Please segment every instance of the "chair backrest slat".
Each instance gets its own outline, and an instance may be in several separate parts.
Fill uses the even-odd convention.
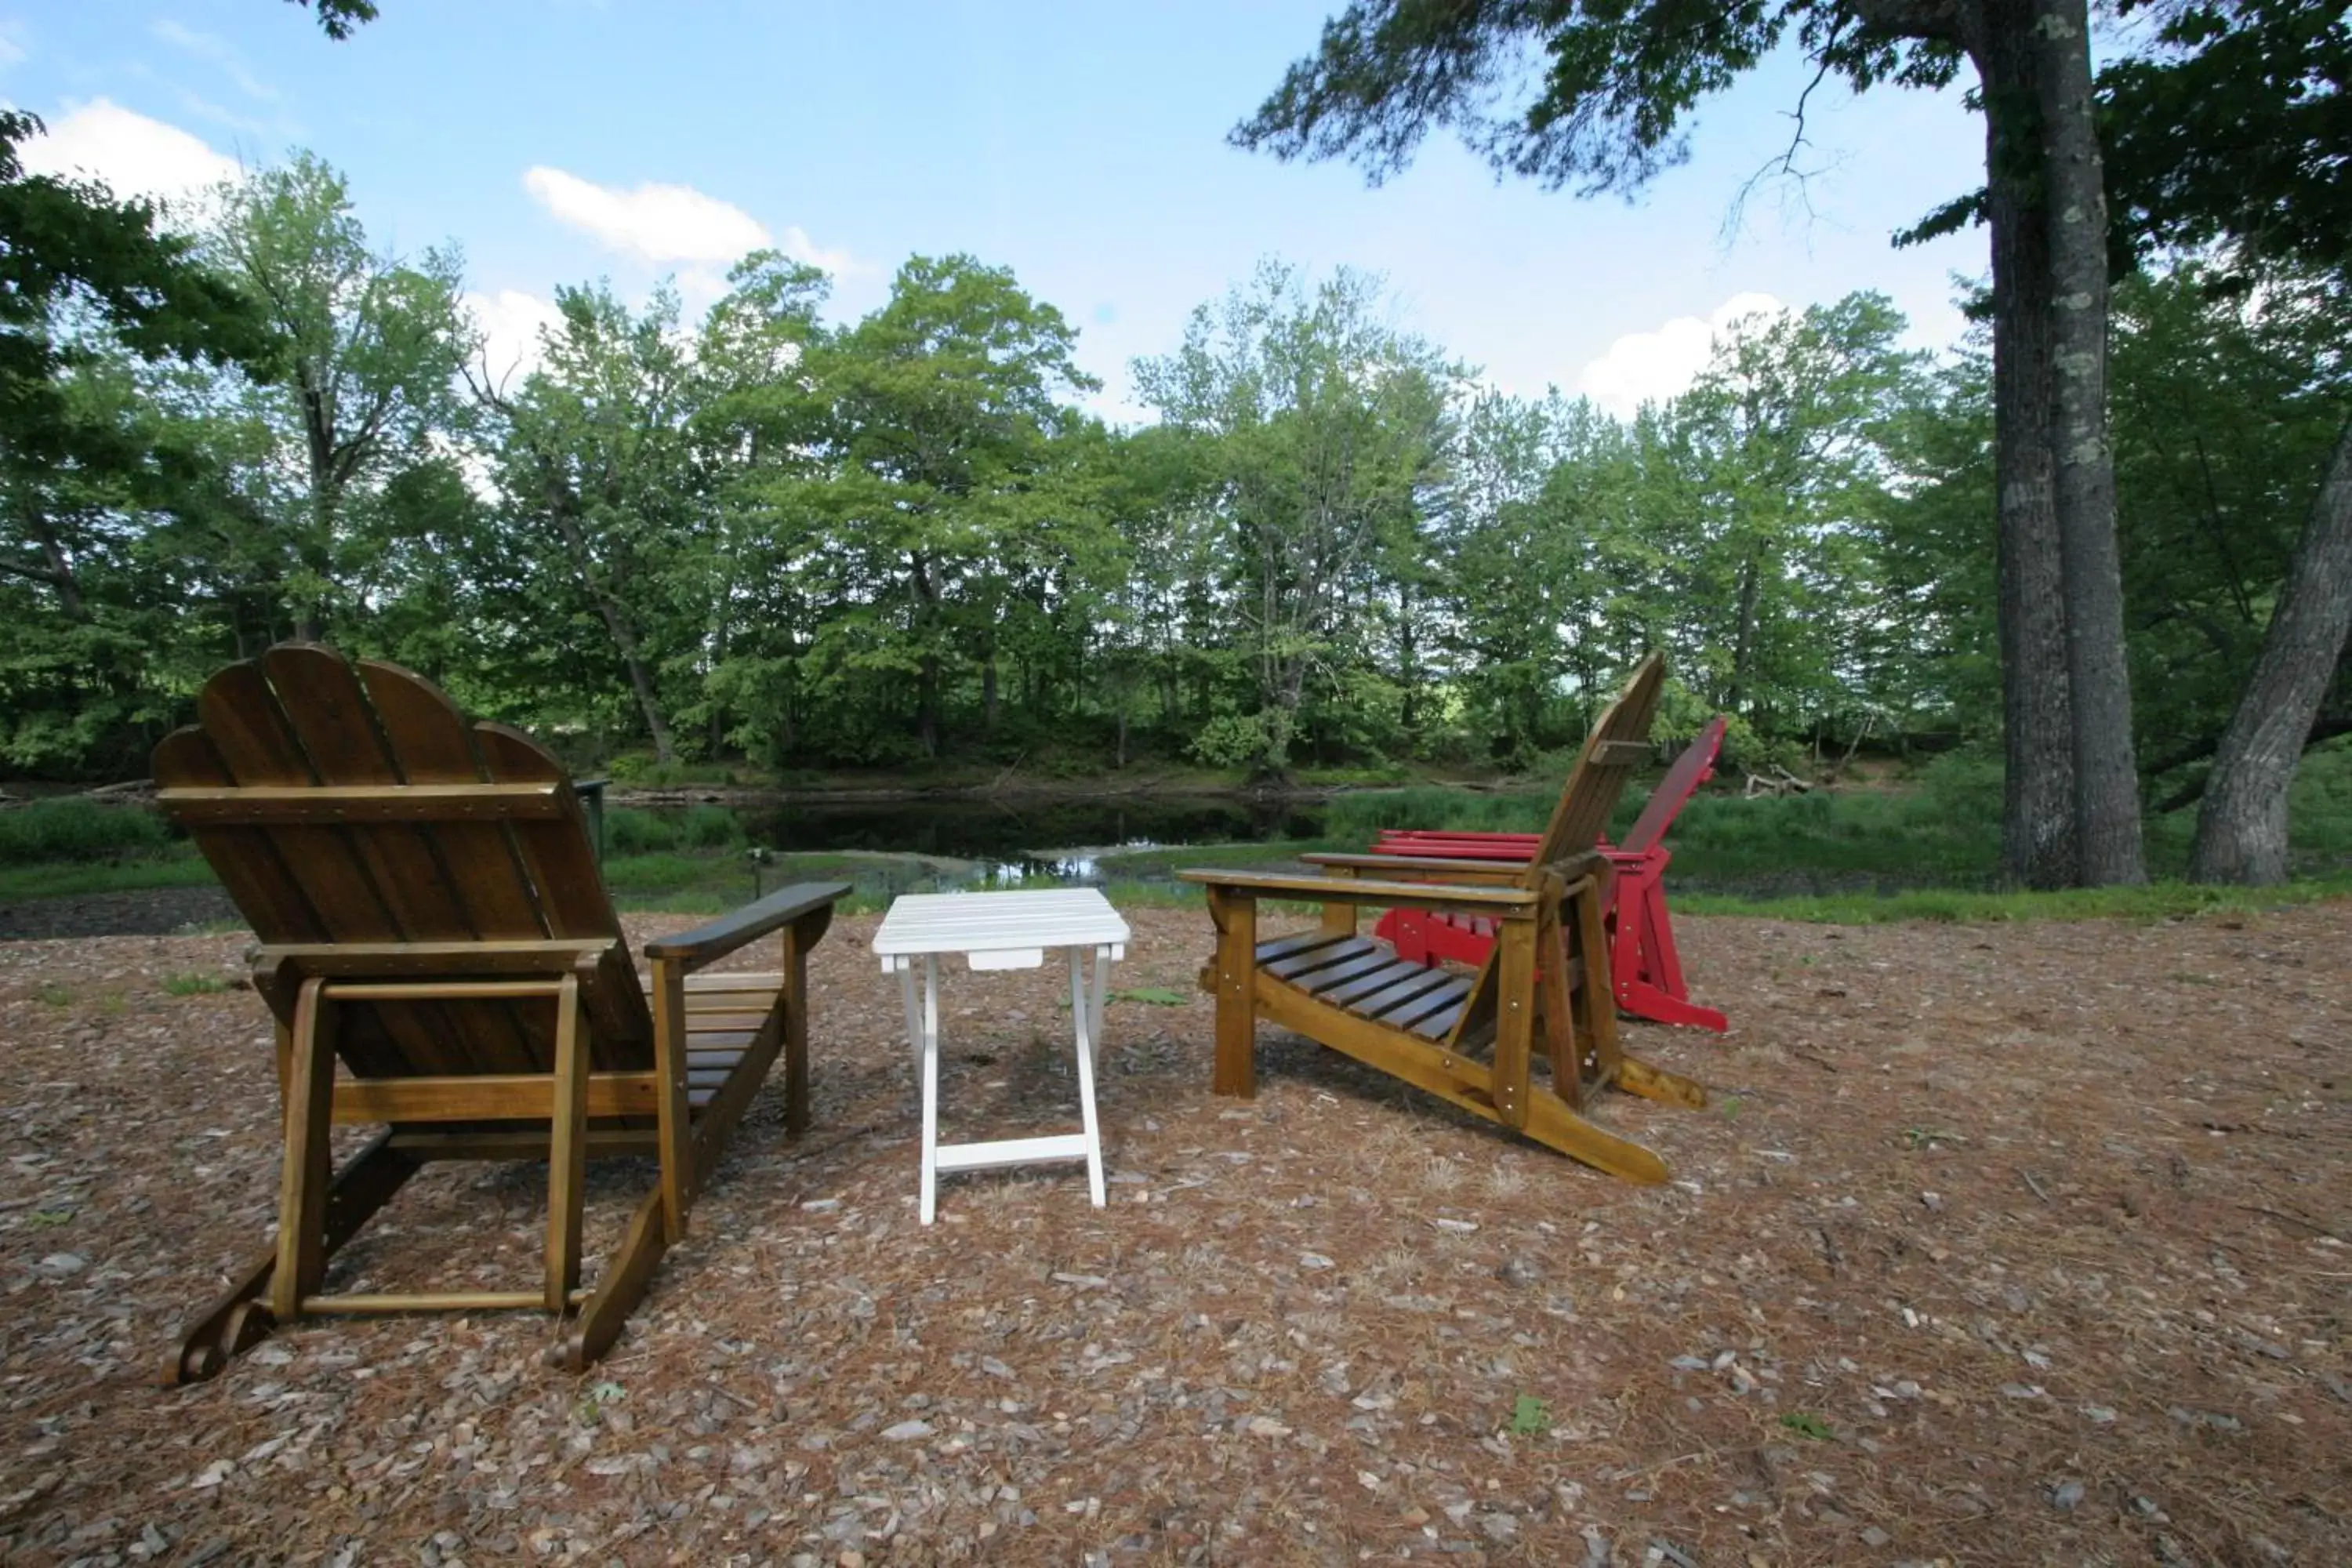
[[[1653,652],[1640,664],[1621,694],[1604,710],[1590,735],[1533,857],[1519,879],[1521,886],[1538,890],[1546,875],[1559,860],[1591,851],[1632,772],[1640,765],[1664,681],[1664,656]],[[1499,942],[1489,946],[1448,1044],[1457,1044],[1496,1015]],[[1538,962],[1557,962],[1547,954]]]
[[[1685,804],[1711,773],[1727,730],[1727,720],[1720,714],[1710,720],[1691,744],[1685,748],[1654,790],[1619,848],[1631,853],[1646,853],[1661,842]]]
[[[597,1067],[636,1068],[649,1058],[651,1023],[614,912],[595,869],[584,817],[559,766],[530,740],[507,731],[487,747],[443,693],[398,666],[369,662],[357,671],[331,648],[289,644],[215,675],[198,700],[200,728],[169,736],[156,753],[163,810],[173,812],[175,788],[202,791],[185,801],[190,833],[267,944],[451,943],[445,979],[465,979],[464,944],[573,938],[605,942],[584,996]],[[352,1002],[343,1008],[338,1047],[355,1071],[373,1075],[547,1071],[552,1066],[552,1021],[542,1005],[488,999],[428,1003]],[[309,813],[287,801],[289,789],[347,790]],[[413,785],[431,786],[433,797],[405,804],[393,796]],[[261,789],[241,818],[233,794],[239,786]],[[499,791],[502,770],[540,789]],[[467,784],[484,786],[479,796],[448,800]]]
[[[1652,653],[1639,665],[1621,694],[1604,710],[1588,738],[1523,878],[1522,886],[1538,888],[1549,868],[1560,860],[1591,851],[1603,832],[1629,779],[1649,755],[1648,736],[1663,690],[1664,661],[1662,654]]]
[[[230,666],[214,675],[198,695],[197,709],[201,726],[234,784],[292,786],[320,782],[268,679],[262,659]],[[386,907],[357,848],[341,828],[287,825],[257,826],[274,847],[278,859],[298,881],[323,934],[330,941],[400,941],[406,936]],[[338,1047],[357,1072],[440,1071],[457,1064],[461,1047],[443,1010],[419,1007],[408,1009],[366,1009],[345,1018]],[[273,932],[260,931],[264,942],[284,940]],[[263,911],[247,908],[248,921],[259,921]]]

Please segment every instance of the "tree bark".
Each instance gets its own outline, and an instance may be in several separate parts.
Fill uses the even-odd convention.
[[[2077,873],[2071,704],[2066,650],[2066,605],[2050,439],[2052,390],[2048,214],[2039,198],[2041,158],[2021,3],[1989,5],[1974,49],[1984,99],[1993,311],[1998,618],[2001,662],[2004,755],[2003,860],[2008,877],[2031,888],[2053,888],[2071,884]]]
[[[2147,880],[2125,637],[2112,449],[2108,438],[2106,381],[2108,314],[2106,219],[2102,162],[2095,124],[2086,0],[2035,0],[2029,37],[2042,132],[2044,203],[2050,225],[2054,488],[2065,583],[2068,688],[2072,713],[2077,880],[2087,887],[2141,883]]]
[[[2210,773],[2191,850],[2189,875],[2193,881],[2269,885],[2285,880],[2288,872],[2289,788],[2321,701],[2331,684],[2352,626],[2352,425],[2343,434],[2291,564],[2255,667],[2223,736]]]
[[[49,584],[57,593],[60,608],[68,618],[82,623],[90,618],[77,578],[71,556],[55,528],[37,508],[28,504],[22,514],[42,552],[42,565],[0,559],[0,572]]]

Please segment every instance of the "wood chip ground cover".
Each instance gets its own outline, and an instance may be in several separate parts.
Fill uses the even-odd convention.
[[[267,1237],[275,1190],[274,1093],[264,1011],[236,978],[242,937],[131,937],[0,943],[0,1554],[12,1563],[2341,1563],[2352,1525],[2352,904],[2173,923],[1834,927],[1694,919],[1682,932],[1696,994],[1732,1013],[1729,1037],[1633,1026],[1633,1047],[1714,1089],[1704,1115],[1612,1097],[1601,1115],[1664,1152],[1678,1179],[1659,1190],[1620,1186],[1269,1028],[1254,1103],[1209,1095],[1210,1004],[1192,990],[1208,933],[1198,914],[1145,910],[1115,985],[1187,998],[1114,1001],[1100,1096],[1113,1202],[1097,1212],[1069,1167],[947,1179],[937,1227],[917,1226],[914,1079],[895,993],[866,949],[875,918],[845,918],[814,960],[816,1128],[792,1143],[772,1084],[614,1355],[579,1379],[541,1366],[548,1321],[530,1313],[302,1323],[193,1389],[155,1384],[179,1321]],[[534,1279],[544,1170],[442,1166],[414,1184],[339,1260],[331,1289]],[[1076,1113],[1057,970],[946,977],[949,1136],[1050,1131]],[[598,1166],[593,1239],[608,1247],[648,1170]],[[632,921],[638,939],[688,920]]]

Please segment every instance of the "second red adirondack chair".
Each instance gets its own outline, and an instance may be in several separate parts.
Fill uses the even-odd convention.
[[[1625,1012],[1660,1022],[1725,1031],[1728,1024],[1724,1013],[1691,1003],[1676,950],[1662,878],[1671,856],[1663,839],[1685,802],[1712,773],[1727,725],[1719,715],[1708,722],[1660,783],[1622,846],[1599,842],[1617,873],[1609,910],[1612,967],[1618,1004]],[[1400,957],[1428,963],[1449,960],[1475,965],[1482,962],[1493,942],[1491,923],[1471,917],[1399,908],[1384,914],[1374,933],[1392,944]],[[1532,854],[1538,835],[1390,828],[1381,832],[1372,853],[1419,858],[1519,861]]]

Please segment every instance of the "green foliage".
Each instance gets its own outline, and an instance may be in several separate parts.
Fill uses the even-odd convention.
[[[1812,1440],[1827,1440],[1832,1436],[1832,1430],[1825,1420],[1817,1415],[1807,1412],[1788,1412],[1780,1416],[1780,1424],[1783,1428]]]
[[[704,803],[677,811],[651,811],[620,807],[606,812],[605,827],[607,852],[616,856],[642,856],[670,851],[739,848],[747,842],[746,832],[735,813],[722,806]]]
[[[228,988],[226,982],[216,976],[201,973],[188,972],[170,974],[164,978],[163,986],[167,994],[175,996],[205,995],[221,993]]]
[[[20,866],[46,862],[89,861],[154,852],[169,841],[169,830],[159,816],[144,807],[104,805],[83,799],[39,801],[0,810],[0,866]]]
[[[1516,1396],[1509,1429],[1514,1436],[1531,1436],[1549,1430],[1551,1422],[1543,1400],[1526,1392],[1521,1392]]]

